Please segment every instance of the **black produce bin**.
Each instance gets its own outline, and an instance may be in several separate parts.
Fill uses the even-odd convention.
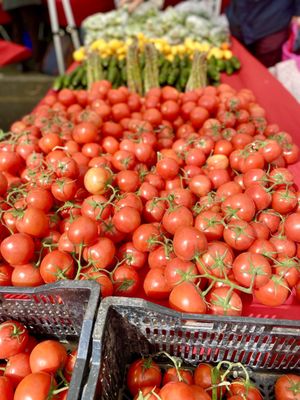
[[[127,365],[140,355],[154,354],[160,351],[165,351],[175,356],[180,357],[192,366],[202,362],[216,363],[222,360],[242,363],[248,367],[250,377],[257,385],[261,391],[265,400],[274,400],[274,383],[279,374],[291,371],[295,373],[300,370],[300,321],[279,320],[262,318],[232,317],[206,315],[182,314],[140,299],[134,299],[114,297],[104,299],[100,306],[93,334],[92,358],[88,380],[83,392],[82,400],[116,400],[128,398],[122,394]]]
[[[25,324],[31,334],[38,338],[45,339],[50,338],[59,340],[63,342],[78,346],[78,354],[69,388],[67,400],[80,400],[83,386],[88,373],[87,369],[90,356],[92,335],[100,294],[100,287],[96,282],[88,281],[61,281],[54,284],[45,285],[35,288],[4,287],[0,289],[0,323],[10,319],[16,320]]]

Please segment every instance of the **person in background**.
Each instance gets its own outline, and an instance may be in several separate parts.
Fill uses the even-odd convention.
[[[39,69],[39,63],[41,60],[41,50],[38,36],[39,32],[39,27],[41,19],[42,7],[41,9],[42,1],[40,0],[2,0],[3,9],[9,13],[12,19],[12,40],[16,43],[23,44],[23,38],[24,32],[27,32],[30,38],[32,49],[32,61],[31,65],[27,64],[26,68],[35,70]]]
[[[282,53],[282,45],[289,38],[290,24],[292,20],[296,22],[300,25],[300,0],[231,0],[226,12],[227,17],[229,21],[231,33],[248,48],[251,53],[267,67],[269,67],[281,61]]]

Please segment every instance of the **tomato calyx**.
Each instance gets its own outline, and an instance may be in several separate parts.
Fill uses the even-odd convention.
[[[5,322],[0,325],[0,330],[1,330],[6,327],[12,327],[13,329],[11,333],[10,334],[10,338],[15,338],[17,339],[19,343],[21,343],[20,338],[20,336],[26,332],[26,331],[25,327],[24,329],[17,326],[15,323],[11,322]]]
[[[289,378],[291,377],[288,377],[289,385],[287,389],[292,392],[295,397],[298,394],[300,394],[300,382],[295,382],[291,379]]]

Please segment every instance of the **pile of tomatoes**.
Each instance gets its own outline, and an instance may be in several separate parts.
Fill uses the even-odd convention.
[[[193,369],[182,366],[182,360],[172,357],[165,353],[168,358],[172,360],[171,366],[164,364],[159,364],[154,361],[153,357],[146,357],[138,359],[132,363],[129,367],[126,381],[128,390],[135,400],[220,400],[224,399],[231,400],[263,400],[263,395],[251,380],[247,371],[243,365],[239,363],[221,362],[215,366],[205,363],[200,363]],[[300,376],[292,374],[287,374],[278,378],[275,384],[274,390],[276,400],[298,400],[300,395]],[[239,378],[234,378],[234,374],[239,375]]]
[[[37,400],[41,399],[56,400],[66,400],[68,391],[68,385],[70,381],[76,360],[77,354],[77,350],[68,353],[65,347],[59,342],[55,340],[47,340],[38,342],[34,337],[30,335],[27,329],[22,323],[12,320],[8,320],[0,324],[0,359],[1,363],[0,384],[0,396],[1,400]]]
[[[279,306],[287,300],[294,288],[299,299],[300,212],[299,203],[300,193],[287,166],[297,161],[299,150],[288,133],[280,131],[278,126],[267,122],[264,109],[257,104],[251,91],[244,89],[238,92],[226,84],[182,93],[171,87],[150,90],[144,98],[129,92],[127,88],[112,89],[108,81],[94,83],[90,91],[74,91],[67,89],[49,94],[33,112],[11,125],[11,132],[2,135],[0,146],[1,246],[0,285],[35,286],[64,279],[93,279],[101,285],[102,296],[141,296],[153,301],[166,302],[174,309],[185,312],[242,315],[243,293],[253,296],[261,303],[268,306]]]

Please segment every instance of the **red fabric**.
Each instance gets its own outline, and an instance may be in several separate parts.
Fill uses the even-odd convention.
[[[291,134],[296,144],[300,147],[300,137],[299,133],[300,121],[300,105],[294,97],[285,89],[281,83],[270,74],[268,70],[249,53],[234,37],[232,40],[232,51],[241,61],[242,67],[238,74],[233,74],[232,76],[222,75],[222,82],[227,83],[236,89],[248,88],[252,90],[256,97],[258,103],[266,109],[268,121],[278,124],[281,130],[285,131]],[[290,167],[294,174],[296,183],[300,188],[300,161]]]
[[[3,66],[18,62],[23,61],[31,56],[31,51],[27,48],[11,42],[8,42],[4,40],[0,40],[0,66],[3,67]]]
[[[4,25],[9,23],[11,22],[11,18],[9,14],[3,10],[3,8],[1,4],[0,5],[0,25]]]

